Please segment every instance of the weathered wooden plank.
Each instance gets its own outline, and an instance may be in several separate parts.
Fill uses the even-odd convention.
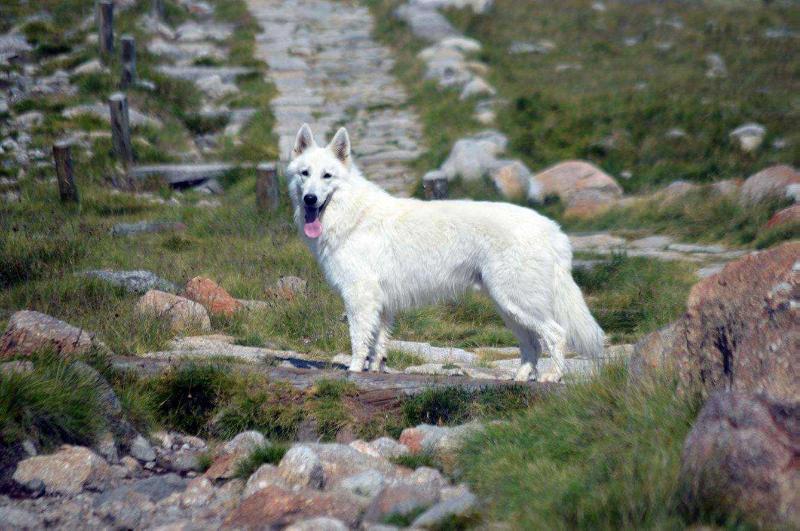
[[[70,143],[64,141],[58,141],[53,146],[53,154],[60,198],[62,202],[79,202],[79,195],[77,187],[74,181],[73,166]]]
[[[256,195],[256,203],[259,210],[266,211],[274,211],[280,206],[280,188],[277,167],[277,163],[262,163],[257,166]]]

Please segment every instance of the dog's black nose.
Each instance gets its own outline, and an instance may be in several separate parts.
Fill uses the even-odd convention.
[[[306,205],[311,206],[315,205],[317,202],[317,196],[313,194],[306,194],[303,198]]]

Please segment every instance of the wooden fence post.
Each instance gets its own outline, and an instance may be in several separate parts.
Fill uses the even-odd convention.
[[[114,48],[113,27],[113,1],[104,0],[97,3],[97,17],[99,44],[100,53],[106,60],[111,57]]]
[[[133,152],[130,132],[129,119],[129,113],[127,97],[122,93],[116,93],[109,97],[109,104],[112,138],[114,151],[118,159],[128,166],[133,163]]]
[[[280,202],[280,193],[277,166],[275,163],[262,163],[257,166],[256,195],[256,200],[257,208],[262,211],[272,211],[278,209]]]
[[[72,157],[71,156],[71,147],[68,141],[59,141],[54,144],[52,148],[60,198],[62,202],[79,202],[79,196],[77,188],[74,181]]]
[[[433,200],[446,199],[448,196],[448,181],[446,176],[440,171],[429,171],[423,178],[423,186],[425,198],[429,200]]]
[[[165,16],[165,12],[163,0],[152,0],[151,9],[151,16],[158,20],[163,20]]]
[[[120,38],[121,46],[121,50],[122,70],[120,83],[120,87],[124,89],[134,85],[137,79],[135,41],[134,37],[126,35]]]

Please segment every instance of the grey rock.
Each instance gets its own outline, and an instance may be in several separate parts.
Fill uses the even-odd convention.
[[[386,459],[391,459],[403,456],[409,453],[409,448],[389,437],[382,437],[370,442],[370,445],[380,456]]]
[[[308,446],[304,445],[296,445],[287,452],[282,459],[278,467],[280,474],[286,482],[292,485],[300,487],[322,488],[324,480],[324,473],[322,463],[317,453]]]
[[[84,276],[93,278],[97,278],[115,286],[121,287],[132,293],[143,294],[149,290],[154,289],[171,293],[176,293],[180,290],[178,286],[170,282],[159,277],[150,271],[142,270],[124,271],[102,270],[91,270],[80,273]]]
[[[458,140],[453,147],[448,157],[440,168],[450,180],[459,176],[469,181],[479,179],[490,172],[496,163],[496,157],[505,150],[507,139],[504,135],[495,131],[485,131],[476,135]]]
[[[0,507],[0,519],[3,529],[13,530],[24,529],[35,530],[43,527],[41,520],[37,515],[25,510],[12,507]]]
[[[309,519],[297,521],[285,528],[284,531],[346,531],[350,528],[340,520],[334,518],[324,517],[318,517]]]
[[[738,127],[732,131],[731,131],[729,135],[736,140],[737,140],[741,149],[746,152],[750,152],[755,150],[761,145],[766,134],[766,129],[763,125],[755,123],[748,123]]]
[[[220,454],[236,454],[243,453],[248,454],[254,451],[258,448],[270,444],[261,432],[251,430],[242,432],[238,434],[232,439],[223,445]]]
[[[458,32],[448,21],[444,16],[432,8],[415,6],[410,4],[405,4],[398,7],[395,11],[395,16],[406,23],[413,34],[420,39],[432,42],[436,42],[448,37],[459,36]]]
[[[144,496],[148,500],[153,503],[157,503],[174,493],[184,491],[190,480],[181,477],[173,473],[167,473],[138,480],[132,483],[120,486],[114,489],[103,492],[94,501],[94,506],[100,506],[108,502],[124,500],[134,493]]]
[[[180,222],[166,221],[143,221],[134,223],[119,223],[114,225],[111,230],[112,236],[124,236],[148,233],[177,232],[186,230],[186,225]]]
[[[386,482],[384,476],[376,470],[372,469],[344,478],[338,483],[338,487],[359,496],[371,499],[378,494]]]
[[[129,451],[131,456],[143,462],[148,462],[156,460],[156,455],[155,451],[147,440],[142,435],[137,435],[132,442]]]
[[[290,490],[291,487],[282,476],[277,466],[269,464],[263,464],[248,478],[242,494],[242,500],[263,489],[270,486],[276,486]]]
[[[424,528],[433,527],[451,517],[461,517],[468,516],[476,510],[477,503],[477,499],[474,494],[467,492],[459,496],[441,501],[431,507],[415,519],[412,524],[412,527],[419,528]]]
[[[705,74],[709,79],[722,78],[727,76],[727,70],[724,59],[717,53],[710,53],[705,56],[705,58],[708,68]]]

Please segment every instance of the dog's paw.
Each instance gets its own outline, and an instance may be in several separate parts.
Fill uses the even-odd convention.
[[[515,375],[514,380],[518,382],[527,382],[530,380],[535,379],[535,370],[531,363],[524,363],[518,370]]]
[[[352,359],[347,371],[354,372],[363,372],[368,369],[368,365],[366,360]]]

